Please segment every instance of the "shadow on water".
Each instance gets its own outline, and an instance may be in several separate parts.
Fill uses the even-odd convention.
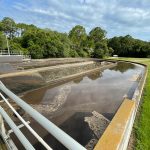
[[[64,131],[70,135],[77,141],[84,146],[91,140],[89,139],[95,138],[95,136],[93,132],[91,130],[88,125],[84,120],[84,118],[88,116],[92,116],[92,114],[88,112],[78,112],[76,113],[67,120],[60,125],[59,127],[64,130]],[[53,149],[58,150],[65,150],[67,149],[49,134],[45,136],[44,139],[47,143],[49,143]],[[36,149],[40,150],[42,148],[41,144],[38,143],[34,145]]]

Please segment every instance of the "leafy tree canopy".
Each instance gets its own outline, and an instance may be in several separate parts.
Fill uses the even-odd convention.
[[[101,58],[112,55],[116,54],[120,56],[139,57],[150,57],[150,43],[148,42],[137,39],[135,39],[129,35],[117,37],[114,37],[110,39],[106,39],[106,31],[100,27],[96,27],[91,30],[88,35],[83,26],[77,25],[71,29],[69,33],[60,33],[56,31],[53,31],[49,29],[41,29],[32,24],[30,25],[23,23],[16,23],[12,18],[6,17],[0,21],[0,49],[7,49],[6,44],[6,35],[9,41],[10,50],[14,52],[18,52],[22,51],[25,54],[29,54],[33,58],[38,58],[61,57],[90,57]]]

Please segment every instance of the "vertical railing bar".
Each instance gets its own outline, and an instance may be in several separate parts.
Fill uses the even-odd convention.
[[[28,129],[38,140],[46,149],[51,150],[52,150],[46,142],[32,129],[29,125],[18,113],[17,111],[16,113],[16,111],[11,105],[8,101],[2,94],[1,92],[0,95],[6,103],[11,109],[20,120]]]
[[[56,126],[56,125],[46,118],[44,116],[34,109],[29,105],[17,96],[12,92],[6,88],[2,82],[0,80],[0,89],[8,96],[13,100],[22,108],[27,112],[29,113],[32,118],[33,118],[43,127],[50,133],[60,142],[67,148],[71,150],[87,150],[84,147],[75,140],[62,130]]]
[[[35,150],[35,149],[23,134],[20,130],[11,119],[3,109],[0,105],[0,112],[3,117],[6,121],[10,127],[14,132],[15,134],[18,138],[22,144],[25,148],[27,150]]]

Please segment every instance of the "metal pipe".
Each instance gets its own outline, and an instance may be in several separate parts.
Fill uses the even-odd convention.
[[[27,139],[22,133],[19,129],[7,114],[0,105],[0,112],[3,117],[14,132],[15,134],[18,138],[22,144],[25,148],[27,150],[35,150],[35,149],[30,143]]]
[[[50,133],[60,142],[67,148],[71,150],[86,150],[83,146],[76,141],[62,130],[59,128],[49,120],[42,115],[21,99],[9,90],[6,88],[2,82],[0,82],[0,89],[8,96],[13,100],[22,108],[31,115],[32,119],[33,118],[42,126]]]
[[[7,44],[8,54],[9,55],[10,55],[10,51],[9,46],[7,35],[5,35]]]
[[[29,125],[19,114],[12,106],[4,96],[0,93],[0,95],[6,103],[15,114],[20,120],[28,129],[37,139],[47,150],[52,150],[46,142],[32,129]]]

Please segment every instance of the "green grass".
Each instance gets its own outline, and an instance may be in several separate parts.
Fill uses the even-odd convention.
[[[134,149],[139,150],[150,150],[150,59],[146,58],[112,58],[115,59],[124,60],[133,61],[145,64],[148,66],[148,71],[146,83],[144,88],[144,92],[142,98],[142,102],[140,106],[138,114],[135,121],[133,130],[135,139],[134,145]],[[112,59],[111,57],[110,59]]]

